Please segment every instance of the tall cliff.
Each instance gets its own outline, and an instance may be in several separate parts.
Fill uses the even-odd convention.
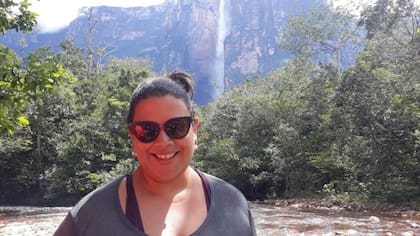
[[[42,46],[49,45],[55,48],[63,38],[72,40],[80,47],[87,47],[89,25],[94,27],[91,36],[95,47],[101,47],[111,54],[118,57],[139,57],[149,59],[155,71],[169,71],[182,68],[192,72],[196,79],[196,103],[204,104],[212,100],[224,91],[239,83],[248,76],[257,75],[263,75],[282,64],[287,55],[279,49],[276,40],[280,26],[285,20],[286,15],[307,5],[309,1],[263,0],[168,0],[164,3],[157,6],[128,8],[104,7],[85,8],[80,11],[80,15],[66,28],[58,32],[50,34],[33,33],[24,35],[11,33],[0,39],[1,42],[15,49],[19,48],[18,42],[21,37],[25,38],[29,50]]]

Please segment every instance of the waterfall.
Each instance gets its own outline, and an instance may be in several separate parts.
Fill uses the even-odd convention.
[[[225,59],[224,61],[225,54],[224,43],[225,39],[230,33],[230,0],[220,0],[219,3],[218,29],[217,31],[216,54],[212,81],[212,85],[214,86],[212,97],[216,98],[225,91],[225,80],[224,76],[225,66]]]

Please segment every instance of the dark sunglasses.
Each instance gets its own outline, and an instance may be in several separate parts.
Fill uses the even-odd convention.
[[[151,121],[137,121],[129,124],[129,129],[132,134],[140,141],[144,143],[152,142],[159,136],[161,124]],[[190,116],[186,117],[178,117],[170,119],[162,125],[163,129],[167,135],[169,137],[173,139],[180,139],[184,137],[188,134],[190,127],[194,119]]]

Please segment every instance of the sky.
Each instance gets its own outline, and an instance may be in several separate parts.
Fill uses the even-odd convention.
[[[155,5],[163,3],[166,0],[30,0],[29,2],[33,5],[29,8],[33,11],[39,14],[37,19],[41,32],[52,32],[57,31],[69,25],[71,21],[75,19],[78,15],[79,9],[83,7],[103,5],[110,6],[126,7],[145,6]]]

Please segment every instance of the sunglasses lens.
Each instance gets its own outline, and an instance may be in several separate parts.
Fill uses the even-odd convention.
[[[156,139],[159,135],[160,131],[160,124],[150,121],[141,121],[139,122],[135,122],[131,123],[129,127],[131,131],[139,141],[146,143],[151,142]],[[192,121],[192,117],[177,117],[179,118],[174,118],[167,121],[163,126],[164,130],[168,137],[175,139],[179,139],[184,137],[188,134]]]
[[[153,122],[143,121],[145,122],[142,122],[132,123],[131,129],[136,138],[142,142],[146,142],[145,143],[153,141],[159,134],[160,130],[159,125]]]
[[[168,120],[164,125],[164,129],[167,135],[172,138],[179,139],[184,137],[188,134],[190,126],[191,126],[192,118],[190,117],[178,117],[180,118],[176,118]]]

